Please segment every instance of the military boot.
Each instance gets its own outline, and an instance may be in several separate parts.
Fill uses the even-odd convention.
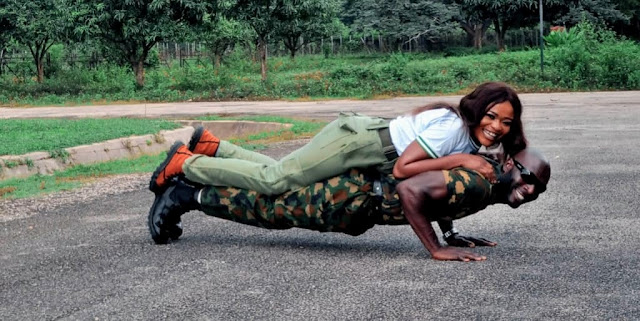
[[[172,146],[168,153],[166,159],[157,168],[152,175],[150,180],[149,189],[156,194],[162,194],[169,184],[169,181],[174,177],[184,175],[182,168],[182,166],[187,159],[193,155],[181,141],[177,141]]]
[[[189,184],[183,180],[179,179],[172,179],[169,187],[161,194],[157,194],[153,204],[150,209],[148,216],[148,224],[150,233],[152,238],[156,244],[165,244],[172,240],[177,240],[182,234],[182,228],[181,215],[192,210],[198,210],[200,206],[197,201],[197,194],[201,188]]]
[[[212,157],[214,157],[220,143],[220,139],[212,134],[211,132],[205,129],[201,125],[195,129],[195,130],[188,144],[188,148],[192,153],[196,154],[200,154]]]

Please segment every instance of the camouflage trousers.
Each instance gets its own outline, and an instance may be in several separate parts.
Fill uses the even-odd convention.
[[[353,235],[361,234],[374,225],[368,221],[374,205],[371,192],[373,187],[372,180],[363,173],[355,169],[340,175],[276,196],[272,196],[238,188],[209,186],[204,188],[201,195],[201,205],[204,212],[209,215],[249,225],[270,229],[285,229],[296,227],[325,232],[341,232]]]
[[[391,175],[380,176],[379,172],[353,169],[348,172],[277,196],[271,196],[238,188],[209,186],[204,188],[201,195],[202,210],[208,215],[249,225],[270,229],[287,229],[295,227],[325,232],[340,232],[352,235],[360,235],[375,225],[388,225],[407,224],[396,188],[398,181]],[[426,213],[431,220],[444,219],[453,220],[472,214],[484,208],[492,202],[490,183],[476,172],[460,168],[442,172],[447,185],[448,197],[444,200],[434,203],[433,208],[425,208]],[[381,192],[375,193],[376,184],[378,180]]]

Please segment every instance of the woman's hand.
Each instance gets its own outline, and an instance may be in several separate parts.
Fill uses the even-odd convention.
[[[493,184],[497,182],[497,180],[494,169],[491,163],[482,157],[477,155],[464,155],[468,157],[463,161],[462,167],[473,170],[477,171],[479,173]]]

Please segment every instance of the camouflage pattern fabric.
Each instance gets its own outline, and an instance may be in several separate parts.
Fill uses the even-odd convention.
[[[296,227],[325,232],[341,232],[353,235],[360,235],[375,224],[369,219],[373,205],[372,191],[373,179],[363,171],[354,170],[278,196],[269,196],[251,191],[229,187],[219,187],[209,186],[204,189],[201,196],[202,210],[209,215],[241,223],[269,229],[285,229]]]
[[[277,196],[269,196],[255,192],[231,187],[219,187],[209,186],[204,188],[201,196],[202,210],[209,215],[249,225],[270,229],[285,229],[296,227],[325,232],[340,232],[352,235],[360,235],[375,225],[395,225],[408,223],[402,211],[399,197],[396,191],[397,180],[391,175],[380,176],[379,172],[353,169],[341,175]],[[443,172],[447,186],[449,198],[432,209],[426,209],[434,219],[457,219],[474,213],[493,203],[492,185],[477,172],[459,168]],[[381,183],[382,195],[377,195],[374,191],[374,182],[377,178]]]
[[[455,220],[475,213],[494,203],[494,198],[492,194],[492,184],[476,171],[469,170],[461,168],[450,170],[446,170],[442,171],[444,175],[447,188],[448,199],[437,211],[436,218],[446,220]],[[500,174],[500,169],[496,167],[496,173]]]

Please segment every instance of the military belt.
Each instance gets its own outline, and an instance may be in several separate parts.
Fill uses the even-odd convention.
[[[390,132],[388,127],[384,127],[386,128],[382,128],[378,129],[378,133],[381,140],[382,145],[385,156],[386,157],[388,161],[392,161],[396,160],[399,156],[391,140]]]

